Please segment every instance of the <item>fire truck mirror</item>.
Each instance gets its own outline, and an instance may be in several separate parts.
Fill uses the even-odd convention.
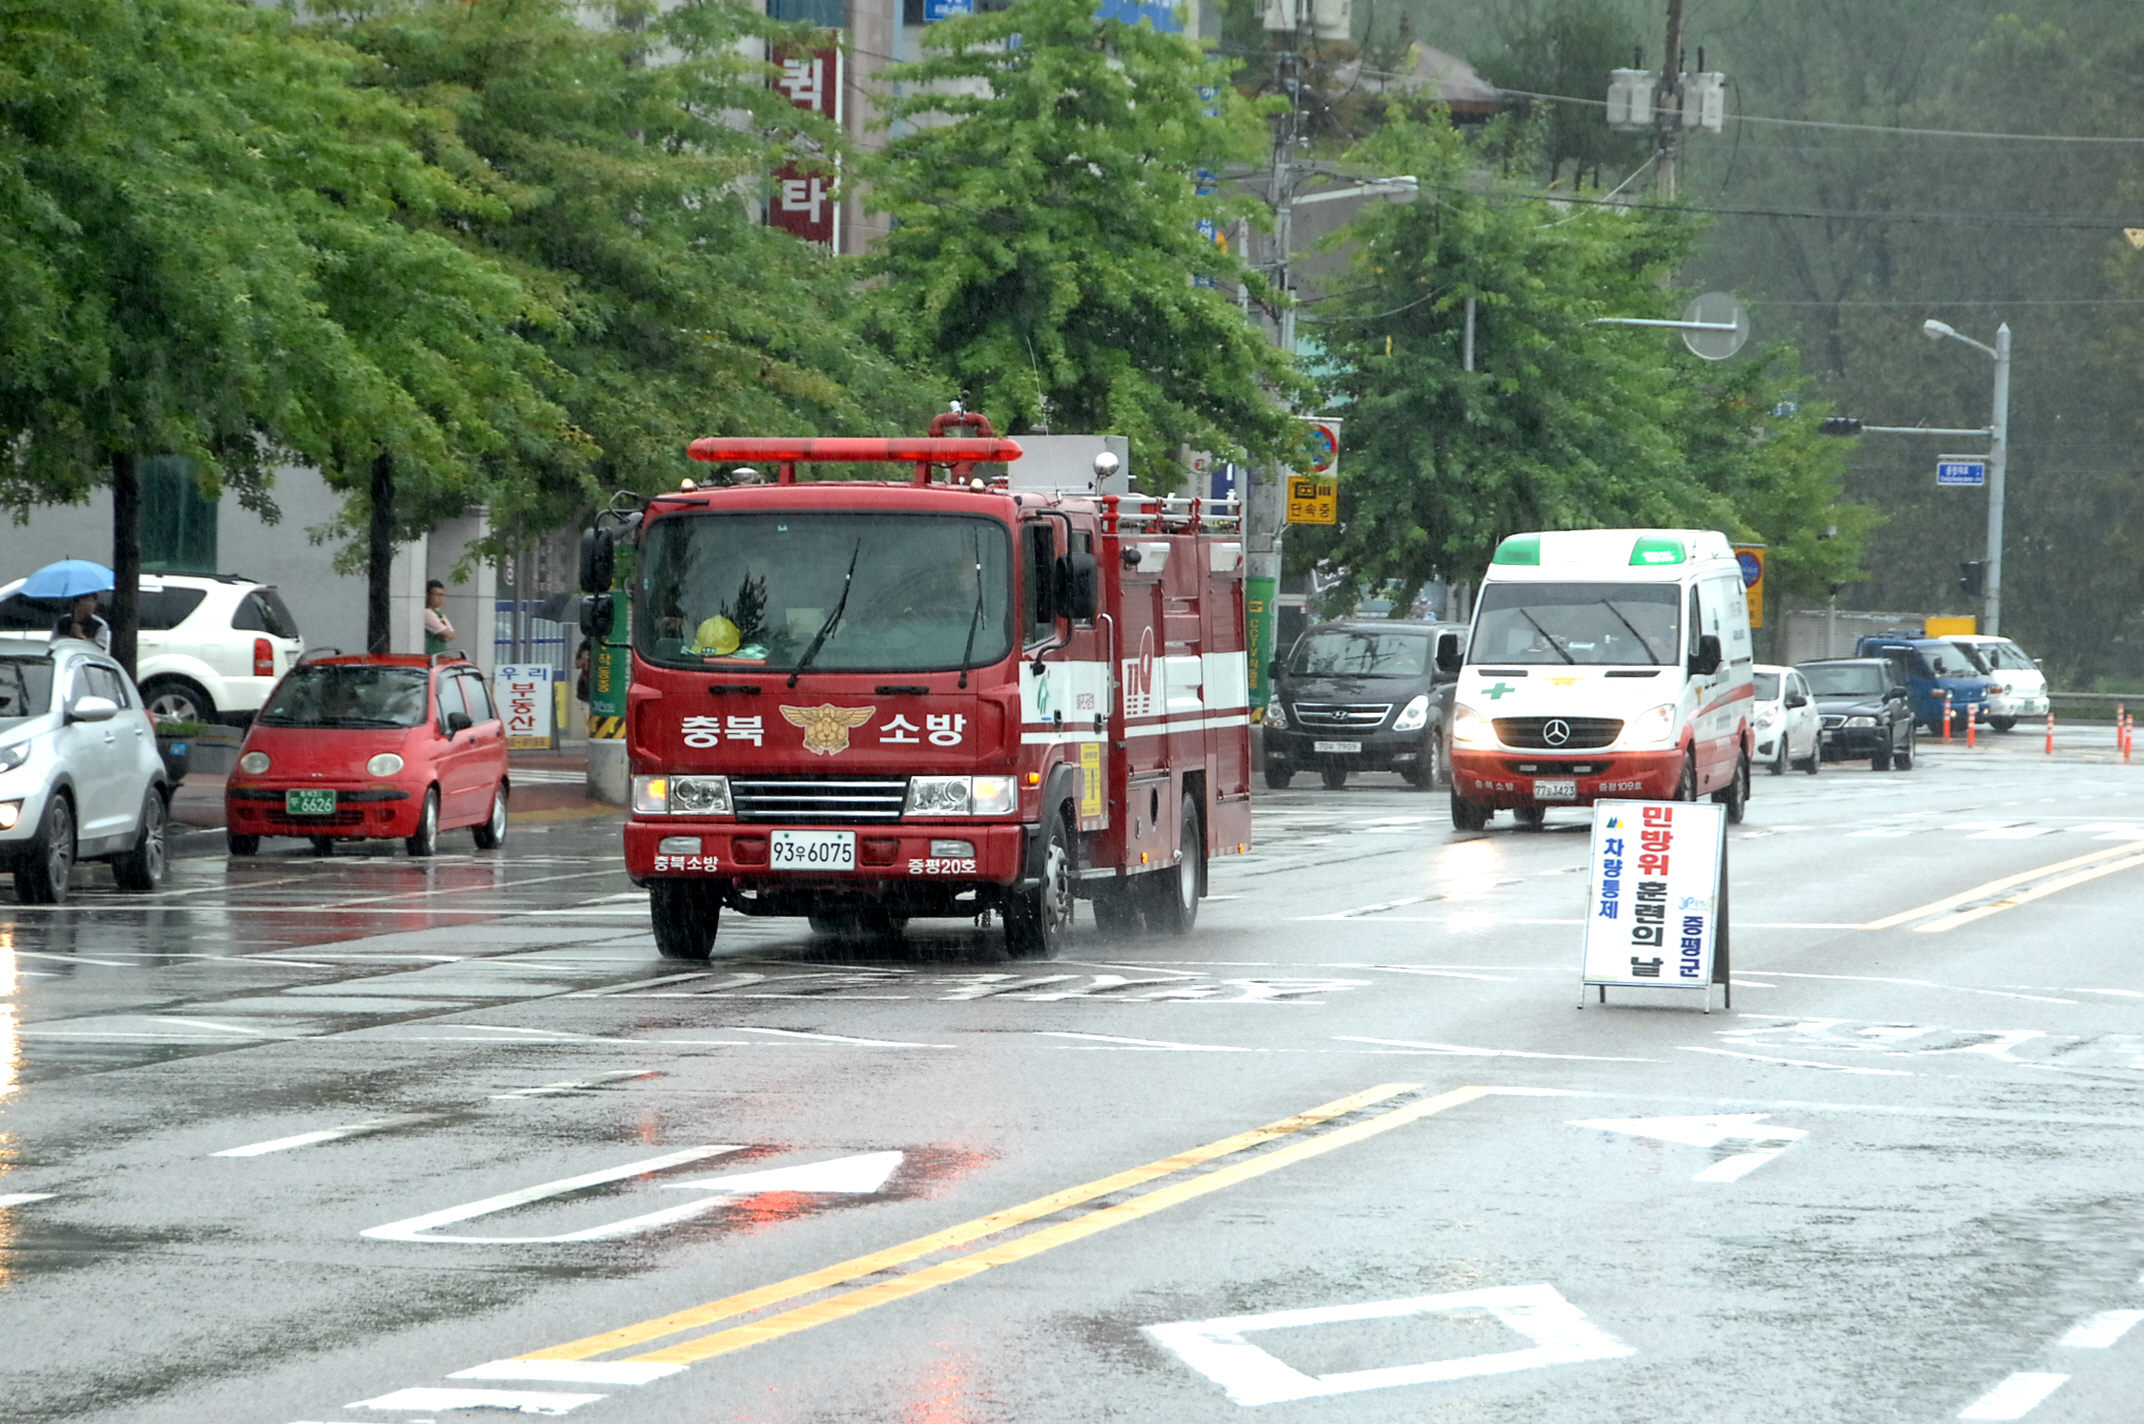
[[[596,594],[608,592],[612,585],[614,574],[614,539],[609,531],[591,527],[583,532],[580,550],[580,582],[583,593]]]
[[[595,594],[583,598],[580,610],[580,628],[585,637],[591,640],[606,640],[612,630],[613,616],[613,601],[609,594]]]
[[[1092,620],[1099,611],[1100,564],[1092,553],[1074,552],[1057,558],[1055,567],[1056,607],[1062,615],[1076,621]]]
[[[1438,636],[1436,650],[1436,666],[1438,671],[1447,674],[1457,674],[1462,668],[1463,652],[1459,633],[1445,631]]]

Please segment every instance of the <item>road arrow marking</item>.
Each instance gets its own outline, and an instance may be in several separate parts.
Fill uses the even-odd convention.
[[[1711,1149],[1726,1141],[1771,1142],[1782,1146],[1736,1154],[1717,1161],[1693,1177],[1695,1181],[1728,1182],[1736,1180],[1782,1154],[1786,1146],[1807,1136],[1806,1130],[1761,1125],[1764,1113],[1685,1117],[1666,1117],[1572,1121],[1569,1125]]]
[[[871,1194],[879,1191],[905,1158],[901,1151],[889,1151],[838,1158],[814,1164],[773,1169],[767,1171],[663,1184],[666,1189],[715,1191],[734,1196],[779,1192],[831,1194]]]

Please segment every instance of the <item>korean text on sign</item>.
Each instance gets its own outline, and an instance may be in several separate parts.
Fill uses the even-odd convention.
[[[1724,808],[1710,802],[1672,803],[1601,801],[1596,804],[1584,953],[1584,983],[1664,987],[1704,987],[1712,981],[1723,851]]]

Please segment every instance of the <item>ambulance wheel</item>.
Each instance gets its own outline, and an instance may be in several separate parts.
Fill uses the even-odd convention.
[[[1456,829],[1464,831],[1480,831],[1486,828],[1493,813],[1493,808],[1462,797],[1455,788],[1450,799],[1452,823]]]
[[[1284,790],[1291,784],[1295,771],[1293,767],[1275,764],[1268,764],[1264,772],[1265,782],[1269,789]]]
[[[1144,915],[1148,929],[1155,934],[1187,935],[1195,925],[1204,875],[1205,839],[1196,799],[1187,792],[1180,808],[1178,860],[1174,866],[1143,877],[1146,892]],[[1332,786],[1331,773],[1327,773],[1327,784]]]
[[[1011,892],[1004,905],[1007,956],[1017,959],[1053,959],[1059,954],[1072,926],[1077,871],[1062,815],[1050,816],[1042,849],[1040,883],[1030,889]]]
[[[717,933],[721,902],[719,892],[712,883],[664,878],[650,883],[651,918],[657,949],[663,958],[702,961],[709,959]]]
[[[1326,789],[1333,790],[1343,789],[1348,779],[1350,769],[1344,765],[1328,764],[1320,769],[1322,783]]]
[[[1141,928],[1141,911],[1130,880],[1106,884],[1093,896],[1092,907],[1097,930],[1105,938],[1122,940],[1135,936]]]
[[[1686,753],[1682,775],[1673,800],[1685,802],[1695,802],[1698,797],[1698,783],[1694,753]]]
[[[1728,787],[1712,794],[1712,799],[1726,809],[1729,824],[1741,824],[1745,817],[1752,786],[1752,769],[1746,750],[1739,753],[1733,778]]]
[[[1516,807],[1513,814],[1520,829],[1537,832],[1543,829],[1545,824],[1545,808],[1538,806]]]

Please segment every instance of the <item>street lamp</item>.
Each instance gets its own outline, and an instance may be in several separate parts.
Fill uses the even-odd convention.
[[[1995,362],[1991,418],[1989,429],[1987,547],[1985,570],[1983,632],[1990,635],[1999,634],[2007,426],[2011,348],[2011,333],[2007,323],[1999,325],[1993,347],[1961,334],[1945,322],[1931,318],[1923,322],[1923,332],[1932,340],[1953,339],[1982,352]]]

